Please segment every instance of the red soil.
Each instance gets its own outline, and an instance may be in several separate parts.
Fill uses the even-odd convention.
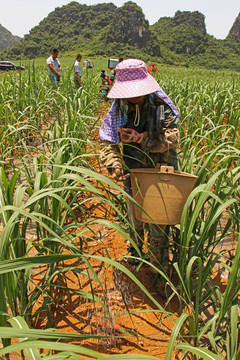
[[[92,285],[95,294],[103,301],[108,310],[108,315],[101,306],[85,299],[69,290],[60,292],[55,288],[52,302],[50,306],[52,324],[49,324],[45,311],[40,312],[33,327],[42,329],[53,327],[63,332],[102,335],[106,335],[110,338],[71,341],[71,343],[82,345],[103,354],[123,354],[130,353],[151,355],[161,359],[165,358],[166,351],[173,326],[176,319],[179,305],[176,295],[168,305],[165,298],[159,296],[152,285],[152,276],[147,265],[143,265],[136,275],[151,294],[159,303],[163,307],[168,311],[176,315],[170,316],[154,310],[156,307],[137,285],[130,280],[124,273],[101,261],[94,259],[88,259],[102,283],[102,287],[95,281],[91,282],[91,287],[89,280],[86,276],[76,276],[69,270],[64,277],[55,279],[56,283],[61,283],[71,289],[90,292]],[[97,224],[92,224],[94,232],[89,229],[85,236],[89,235],[88,242],[88,251],[85,247],[85,253],[95,255],[106,256],[106,249],[112,259],[121,263],[132,272],[136,271],[136,267],[129,265],[124,257],[127,252],[127,245],[125,239],[115,231]],[[104,214],[101,206],[88,203],[89,210],[88,215],[92,218],[103,218]],[[65,262],[64,266],[76,266],[83,271],[88,269],[83,261],[70,260]],[[38,273],[32,277],[36,283],[41,283],[42,275]],[[35,306],[35,312],[42,304],[42,298]],[[130,315],[127,310],[136,312]],[[97,230],[101,237],[95,235]],[[139,313],[143,310],[148,312]],[[121,337],[113,337],[120,335]]]
[[[148,297],[144,295],[141,289],[122,272],[103,262],[95,259],[88,259],[101,281],[102,287],[94,280],[91,284],[86,276],[76,276],[70,270],[65,274],[65,278],[54,279],[72,289],[90,292],[92,285],[95,294],[103,301],[108,310],[108,314],[98,305],[70,291],[59,292],[55,287],[54,298],[50,303],[52,324],[49,324],[45,311],[40,312],[35,322],[34,327],[42,329],[53,327],[62,332],[101,335],[107,335],[108,338],[69,341],[70,343],[78,344],[103,354],[142,354],[155,356],[159,359],[165,359],[166,351],[173,326],[176,320],[179,304],[176,295],[168,305],[165,298],[159,296],[152,285],[152,276],[147,265],[142,266],[136,275],[162,307],[175,315],[171,316],[155,311],[156,307]],[[94,255],[107,256],[107,251],[111,258],[118,261],[128,268],[131,272],[135,272],[136,267],[129,265],[124,257],[127,252],[127,245],[125,239],[115,231],[97,224],[92,224],[93,232],[89,229],[85,236],[89,235],[87,247],[84,252]],[[88,201],[86,211],[88,218],[104,218],[106,209],[92,201]],[[83,261],[66,261],[64,266],[77,266],[80,270],[88,269]],[[109,105],[104,103],[97,117],[108,110]],[[42,275],[38,273],[33,276],[33,280],[41,283]],[[43,298],[35,306],[35,312],[42,304]],[[94,139],[98,139],[98,132],[92,134]],[[110,218],[107,220],[115,219],[108,208]],[[104,169],[99,170],[106,174]],[[98,231],[99,237],[95,236]],[[134,311],[133,315],[128,312]]]
[[[159,359],[165,359],[166,352],[170,336],[179,311],[179,304],[176,296],[168,303],[166,299],[159,296],[152,285],[152,276],[147,265],[143,265],[137,273],[137,277],[161,306],[175,315],[171,316],[156,311],[156,307],[137,285],[133,282],[122,272],[99,260],[89,259],[91,265],[101,281],[102,286],[95,281],[90,282],[88,277],[68,271],[62,276],[55,279],[56,283],[61,283],[69,289],[91,292],[91,286],[94,290],[94,294],[99,297],[108,309],[108,313],[104,312],[101,306],[96,304],[69,290],[60,290],[56,287],[53,288],[53,297],[49,301],[49,307],[51,314],[51,325],[48,320],[45,311],[41,311],[37,316],[34,327],[41,329],[53,327],[62,332],[84,334],[107,335],[107,338],[68,341],[73,344],[78,344],[103,354],[142,354],[154,356]],[[90,227],[84,235],[89,236],[87,246],[83,252],[94,255],[107,256],[107,250],[111,258],[125,265],[131,272],[135,272],[136,267],[129,265],[124,257],[127,252],[127,245],[125,239],[115,231],[98,224],[92,224],[93,232]],[[86,208],[89,218],[104,218],[104,209],[99,204],[89,201]],[[65,261],[64,266],[77,266],[81,270],[88,270],[86,264],[81,260]],[[31,279],[37,284],[41,283],[44,273],[44,268],[41,274],[38,269]],[[43,305],[43,298],[35,304],[34,313]],[[178,355],[176,354],[171,358],[178,359]],[[10,358],[14,360],[14,354]],[[128,313],[134,311],[133,315]]]

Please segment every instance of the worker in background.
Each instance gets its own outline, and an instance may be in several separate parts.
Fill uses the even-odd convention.
[[[57,49],[53,49],[52,52],[51,56],[48,58],[47,57],[47,61],[46,61],[49,68],[49,77],[52,83],[56,85],[60,82],[61,72],[61,65],[58,59],[58,56],[59,52]]]
[[[179,142],[178,122],[179,114],[174,104],[152,76],[148,73],[146,65],[142,60],[134,59],[128,59],[120,62],[116,67],[116,80],[107,97],[114,99],[111,107],[104,119],[99,132],[101,143],[100,158],[115,181],[123,181],[125,191],[132,196],[130,178],[127,169],[152,167],[158,163],[164,163],[172,166],[177,170],[177,158],[176,147]],[[157,267],[161,266],[167,273],[169,269],[169,241],[166,235],[166,226],[150,224],[149,238],[150,256],[150,262]],[[128,216],[131,224],[135,231],[131,235],[141,252],[144,240],[144,224],[136,219],[134,213],[133,203],[127,198]],[[167,294],[164,281],[159,275],[154,274],[155,287],[161,295]],[[128,257],[128,263],[134,266],[139,264],[139,258]],[[132,256],[139,257],[135,249],[130,245],[129,251]],[[158,116],[161,128],[157,130],[154,121]]]
[[[75,83],[77,88],[81,87],[81,82],[82,84],[81,79],[82,73],[81,71],[80,64],[82,57],[79,53],[76,57],[76,59],[74,65],[74,77]]]

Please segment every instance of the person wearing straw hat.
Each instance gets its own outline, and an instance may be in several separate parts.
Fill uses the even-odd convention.
[[[159,85],[152,75],[148,73],[145,62],[138,59],[127,59],[119,63],[116,67],[116,81],[106,97],[114,99],[111,107],[106,115],[100,128],[99,135],[101,141],[100,158],[115,181],[123,181],[125,190],[128,194],[132,195],[129,171],[135,168],[146,168],[153,167],[158,163],[166,163],[177,169],[177,156],[176,147],[179,142],[178,121],[179,113],[172,101]],[[169,242],[166,233],[166,225],[149,224],[149,233],[150,262],[157,267],[162,266],[164,270],[168,272],[169,260]],[[132,202],[127,199],[128,216],[131,224],[135,231],[132,235],[141,252],[144,239],[144,224],[135,218]],[[137,265],[139,260],[129,256],[128,261],[131,265]],[[134,247],[130,246],[129,250],[132,256],[139,257]],[[160,293],[163,286],[162,279],[157,277],[156,285],[160,287]],[[156,124],[154,119],[158,119]]]

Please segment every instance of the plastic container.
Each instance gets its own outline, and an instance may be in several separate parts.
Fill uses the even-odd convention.
[[[118,65],[119,61],[118,59],[108,59],[108,68],[114,68]]]
[[[197,176],[182,172],[176,171],[170,166],[162,166],[157,169],[151,168],[132,169],[131,181],[133,197],[149,216],[148,216],[138,207],[134,204],[135,217],[139,220],[146,223],[155,223],[161,225],[174,225],[180,223],[182,211],[185,203],[194,186],[197,179]]]

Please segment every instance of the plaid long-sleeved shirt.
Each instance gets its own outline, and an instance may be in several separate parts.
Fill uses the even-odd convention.
[[[119,134],[118,133],[118,129],[126,124],[126,119],[124,116],[124,110],[119,99],[115,99],[112,105],[104,119],[104,120],[100,128],[99,134],[100,140],[104,141],[108,141],[117,144],[120,142]],[[169,106],[173,113],[176,117],[176,126],[177,124],[177,120],[180,116],[178,111],[175,105],[165,92],[160,88],[154,93],[153,93],[156,97],[160,98],[163,102]]]

